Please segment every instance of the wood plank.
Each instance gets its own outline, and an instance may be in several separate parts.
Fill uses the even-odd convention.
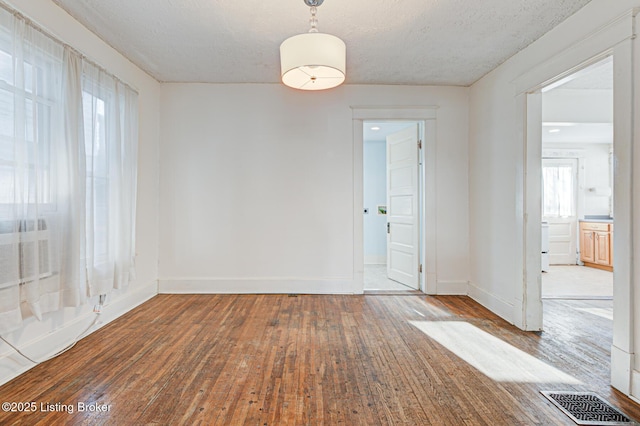
[[[612,321],[596,314],[611,310],[611,301],[545,301],[545,331],[539,333],[521,332],[468,298],[457,296],[433,297],[416,294],[379,294],[359,296],[213,295],[159,295],[79,342],[72,350],[33,369],[0,388],[0,401],[71,404],[76,409],[79,402],[111,405],[109,412],[54,412],[14,413],[0,412],[0,424],[75,424],[328,425],[486,425],[572,425],[571,421],[539,394],[540,390],[572,390],[596,392],[633,418],[640,419],[640,406],[609,387],[609,364]],[[470,324],[481,334],[502,340],[528,357],[533,357],[576,379],[576,383],[539,383],[534,380],[496,380],[463,360],[465,355],[443,345],[413,324]]]

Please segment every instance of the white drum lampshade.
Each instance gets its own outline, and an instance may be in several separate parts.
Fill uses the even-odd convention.
[[[290,87],[303,90],[319,90],[332,88],[344,83],[346,72],[346,44],[339,38],[329,34],[314,32],[309,32],[288,38],[280,45],[282,83]]]

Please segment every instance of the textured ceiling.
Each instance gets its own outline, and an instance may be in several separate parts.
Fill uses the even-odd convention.
[[[427,84],[468,86],[551,29],[591,0],[326,0],[318,10],[319,30],[341,37],[347,45],[347,84]],[[162,82],[265,83],[279,82],[279,45],[285,38],[308,31],[309,8],[300,0],[240,1],[236,0],[52,0],[144,70]]]

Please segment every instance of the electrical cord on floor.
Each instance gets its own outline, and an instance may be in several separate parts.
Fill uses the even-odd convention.
[[[78,335],[71,344],[45,359],[38,361],[35,360],[25,354],[18,348],[9,342],[3,337],[0,334],[0,340],[1,340],[13,349],[19,354],[31,362],[35,364],[39,364],[45,362],[54,358],[66,352],[75,346],[78,341],[96,324],[100,315],[100,312],[96,312],[93,322]]]

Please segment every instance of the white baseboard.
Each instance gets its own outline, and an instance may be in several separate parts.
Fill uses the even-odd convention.
[[[386,265],[387,263],[387,257],[385,256],[378,256],[368,255],[370,256],[365,255],[364,258],[364,264],[367,265]]]
[[[526,323],[525,316],[523,310],[522,302],[518,303],[514,303],[512,308],[511,323],[522,330],[526,329]],[[542,329],[542,327],[537,328],[539,329],[534,330],[525,330],[527,331],[538,331]]]
[[[447,281],[437,280],[437,295],[468,295],[469,287],[469,281]]]
[[[628,396],[638,403],[640,400],[640,372],[634,369],[631,374],[631,393],[626,395]],[[612,368],[612,377],[613,375],[614,368]],[[613,376],[612,379],[613,381]]]
[[[485,291],[470,283],[468,287],[469,290],[468,295],[474,300],[497,315],[504,319],[509,323],[514,324],[513,311],[514,307],[513,304],[497,297]]]
[[[359,288],[353,279],[347,278],[325,279],[262,278],[239,279],[232,278],[170,278],[159,280],[159,294],[286,294],[290,293],[305,294],[363,294],[363,288]],[[469,286],[467,281],[437,281],[437,295],[467,295]]]
[[[46,334],[40,335],[29,341],[16,344],[19,349],[29,356],[37,360],[45,359],[72,343],[75,339],[95,318],[95,313],[85,308],[85,312],[57,329]],[[86,335],[90,334],[153,297],[157,294],[157,283],[153,282],[143,287],[134,289],[111,301],[108,297],[98,321]],[[36,366],[0,341],[8,350],[0,355],[0,386]]]
[[[363,294],[363,284],[357,285],[355,279],[350,278],[320,279],[270,278],[168,278],[159,280],[159,294],[289,294],[293,293],[300,294]]]

